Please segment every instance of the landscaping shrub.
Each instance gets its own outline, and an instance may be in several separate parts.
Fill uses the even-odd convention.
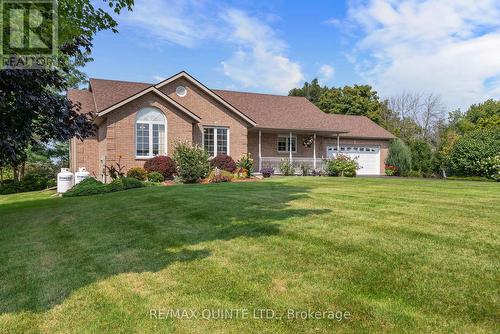
[[[268,178],[272,176],[274,173],[274,168],[270,167],[265,167],[261,169],[261,173],[264,178]]]
[[[309,170],[310,170],[308,166],[303,164],[300,165],[301,175],[303,176],[307,176],[309,174]]]
[[[147,174],[147,178],[149,182],[153,182],[158,183],[164,182],[164,177],[161,173],[157,172],[151,172]]]
[[[411,151],[402,140],[398,139],[394,139],[389,146],[389,154],[385,162],[388,165],[395,166],[397,167],[397,171],[396,175],[407,176],[411,170],[412,166]]]
[[[91,177],[90,177],[83,180],[65,193],[62,196],[66,197],[85,196],[106,193],[109,192],[107,185]]]
[[[397,175],[397,173],[398,171],[396,166],[388,165],[386,165],[385,168],[385,174],[388,176],[392,176]]]
[[[35,173],[29,173],[25,175],[21,181],[21,185],[20,187],[23,192],[30,191],[34,191],[46,189],[49,181],[44,175],[42,175]]]
[[[469,132],[457,140],[451,151],[449,158],[449,165],[451,174],[459,176],[480,176],[489,177],[490,172],[486,165],[488,164],[487,160],[500,154],[500,127],[493,128],[474,131]]]
[[[131,168],[127,173],[127,177],[132,178],[143,181],[146,180],[147,173],[144,168],[138,167],[133,167],[135,168]]]
[[[125,190],[122,180],[122,178],[118,178],[116,179],[115,179],[110,183],[107,185],[109,193],[110,192],[114,192],[121,191]]]
[[[21,181],[9,180],[5,180],[0,186],[0,194],[8,194],[24,192],[35,191],[43,190],[47,188],[55,185],[55,180],[49,175],[42,174],[35,172],[28,172]]]
[[[129,189],[145,187],[144,183],[134,178],[125,177],[120,179],[123,185],[124,189]]]
[[[421,176],[428,177],[433,173],[433,154],[431,145],[425,140],[417,139],[419,140],[413,140],[409,142],[409,146],[411,153],[411,167],[412,171],[420,172]]]
[[[144,169],[148,172],[157,172],[163,175],[165,180],[172,180],[176,172],[176,162],[171,158],[167,156],[158,156],[147,160],[144,165]]]
[[[227,171],[216,168],[217,169],[212,170],[209,175],[208,178],[208,182],[211,183],[231,182],[231,181],[234,177],[235,176],[231,173]]]
[[[4,180],[0,186],[0,194],[3,195],[11,194],[21,192],[21,186],[20,182],[17,182],[13,180]]]
[[[288,159],[282,159],[279,165],[279,168],[281,175],[287,176],[294,175],[294,168],[292,164],[290,163]]]
[[[114,180],[109,184],[107,186],[109,192],[113,192],[125,190],[129,189],[145,187],[145,184],[141,181],[135,178],[129,177],[122,177],[124,178],[119,178]]]
[[[211,167],[214,168],[218,168],[233,173],[237,167],[235,162],[230,155],[220,154],[213,158],[210,162]]]
[[[253,174],[254,169],[253,168],[253,158],[252,158],[250,153],[246,153],[241,156],[239,161],[237,163],[237,167],[246,169],[248,173],[248,177],[252,176]]]
[[[411,177],[420,178],[424,176],[423,173],[417,170],[413,170],[408,173],[408,177]]]
[[[356,176],[356,172],[359,168],[359,164],[358,164],[356,159],[350,158],[348,155],[338,154],[337,156],[325,161],[326,163],[325,170],[328,176],[339,176],[352,177]]]
[[[312,176],[322,176],[324,175],[324,171],[319,169],[320,170],[315,170],[313,169],[311,173]]]
[[[208,158],[208,153],[198,146],[192,146],[187,143],[179,142],[175,144],[175,149],[173,157],[175,162],[177,165],[177,175],[181,178],[184,183],[193,183],[197,182],[201,179],[206,177],[210,169],[210,166]]]

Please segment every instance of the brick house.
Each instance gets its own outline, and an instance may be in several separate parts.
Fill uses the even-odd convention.
[[[70,146],[70,168],[74,171],[83,166],[99,179],[104,179],[103,167],[118,161],[127,168],[143,166],[145,160],[156,155],[170,155],[176,140],[187,141],[204,147],[211,155],[228,154],[236,160],[244,153],[250,152],[254,158],[254,166],[257,171],[266,166],[276,167],[282,159],[289,159],[296,168],[304,164],[316,169],[321,168],[324,159],[339,152],[356,157],[361,166],[358,175],[378,175],[384,173],[384,161],[388,152],[388,143],[394,136],[364,116],[337,115],[325,114],[305,98],[209,89],[186,72],[181,72],[157,84],[152,84],[96,79],[90,79],[89,89],[68,91],[68,98],[81,104],[81,112],[93,112],[98,131],[96,135],[83,141],[72,139]]]

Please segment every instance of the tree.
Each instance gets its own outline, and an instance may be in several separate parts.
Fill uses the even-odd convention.
[[[79,105],[75,105],[63,94],[68,88],[78,83],[82,78],[82,74],[78,71],[78,67],[91,60],[90,55],[93,38],[98,31],[110,29],[114,31],[117,24],[111,15],[102,8],[94,8],[92,0],[60,0],[59,5],[59,48],[60,61],[55,68],[37,69],[1,69],[0,75],[0,157],[2,166],[10,165],[17,169],[27,158],[26,150],[31,146],[52,141],[64,141],[74,137],[82,139],[93,134],[92,115],[79,113]],[[111,10],[118,14],[124,8],[131,9],[134,0],[105,0]],[[8,50],[3,51],[11,54],[16,57],[15,52]]]
[[[465,133],[466,132],[471,130],[484,129],[500,126],[500,100],[489,99],[483,103],[471,105],[468,110],[460,121],[460,124]]]
[[[431,145],[426,140],[422,139],[415,139],[408,143],[411,153],[411,166],[412,170],[420,172],[424,176],[430,175],[433,171],[433,153]]]
[[[329,89],[325,86],[321,87],[317,78],[316,78],[311,81],[311,83],[305,82],[302,88],[295,88],[289,91],[289,96],[301,96],[307,98],[309,101],[318,106],[319,101],[323,93]]]
[[[342,88],[331,88],[322,94],[318,103],[318,107],[325,112],[328,113],[366,116],[378,123],[382,120],[380,115],[382,107],[382,104],[379,100],[377,92],[373,90],[371,86],[367,85],[356,85],[352,86],[345,86]]]
[[[417,139],[424,139],[430,142],[436,143],[437,139],[437,124],[444,119],[444,113],[445,109],[441,100],[440,96],[432,93],[427,94],[404,91],[398,95],[393,96],[388,99],[388,105],[391,110],[398,114],[400,119],[399,132],[399,136],[406,141]]]
[[[462,176],[489,176],[484,174],[484,170],[483,165],[486,159],[493,158],[500,155],[500,127],[489,127],[486,129],[478,129],[468,132],[457,140],[450,152],[449,163],[452,174]]]
[[[386,160],[386,165],[395,166],[397,167],[398,173],[402,176],[407,176],[411,170],[412,166],[411,152],[407,145],[403,141],[399,139],[395,139],[390,142],[389,148],[389,154]]]

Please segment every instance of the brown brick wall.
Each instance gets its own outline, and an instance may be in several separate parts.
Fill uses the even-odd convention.
[[[239,159],[241,155],[247,152],[247,123],[232,111],[228,109],[219,102],[204,92],[185,78],[180,78],[160,88],[161,91],[184,106],[202,119],[200,123],[195,125],[193,131],[193,141],[201,146],[202,140],[203,126],[219,126],[228,127],[230,132],[230,141],[229,153],[235,160]],[[186,96],[180,98],[175,91],[178,85],[186,86],[188,92]]]
[[[134,167],[142,167],[145,160],[136,159],[135,150],[135,129],[136,115],[139,110],[148,107],[153,107],[158,109],[164,113],[166,118],[167,146],[167,156],[172,154],[175,140],[181,140],[191,142],[192,138],[192,120],[183,113],[163,100],[153,93],[149,93],[108,114],[107,123],[106,153],[106,159],[108,163],[119,162],[128,169]]]

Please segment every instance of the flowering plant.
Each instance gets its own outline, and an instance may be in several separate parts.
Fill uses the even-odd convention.
[[[385,168],[385,174],[388,176],[392,176],[397,175],[398,171],[397,166],[390,165],[386,165]]]
[[[248,178],[248,170],[240,167],[235,170],[235,176],[238,178]]]
[[[252,176],[253,172],[253,158],[252,158],[250,153],[245,153],[247,154],[243,154],[240,159],[237,163],[237,167],[240,168],[246,169],[247,171],[247,177]]]
[[[260,171],[262,175],[264,178],[268,178],[272,176],[274,173],[274,168],[270,167],[265,167],[260,170]]]

